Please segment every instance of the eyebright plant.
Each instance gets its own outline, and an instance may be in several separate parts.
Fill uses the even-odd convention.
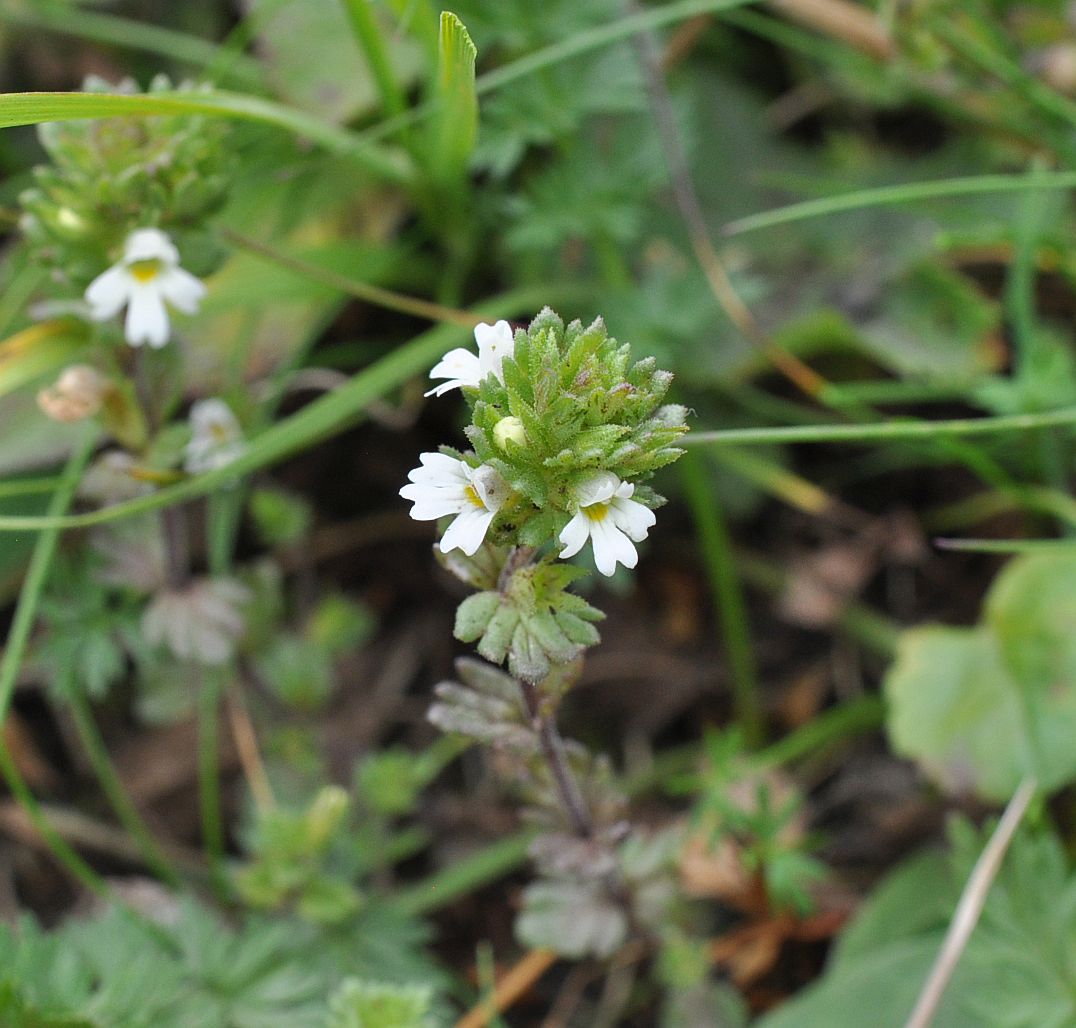
[[[507,664],[512,677],[487,664],[465,659],[456,663],[461,682],[440,682],[429,718],[439,727],[497,747],[531,819],[545,828],[530,848],[540,879],[528,888],[515,930],[526,946],[553,948],[567,957],[608,957],[624,942],[632,926],[654,934],[668,914],[670,846],[636,832],[623,819],[623,801],[606,760],[558,734],[555,707],[578,678],[583,651],[600,640],[593,623],[604,616],[586,600],[566,590],[585,570],[560,562],[591,546],[597,571],[611,577],[618,564],[634,569],[639,559],[635,544],[646,538],[663,498],[644,483],[683,452],[674,445],[685,429],[686,408],[661,404],[673,378],[649,359],[631,363],[629,348],[610,337],[600,317],[586,328],[578,320],[567,325],[548,307],[528,327],[512,334],[506,321],[475,328],[478,355],[460,348],[447,353],[430,374],[449,381],[431,391],[438,395],[459,387],[472,414],[465,431],[473,449],[425,453],[400,495],[413,502],[411,516],[421,521],[452,517],[437,546],[444,565],[478,592],[465,599],[457,611],[455,634],[493,664]]]

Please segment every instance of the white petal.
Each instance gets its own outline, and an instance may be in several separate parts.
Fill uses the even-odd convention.
[[[581,507],[587,507],[597,503],[606,503],[613,497],[621,482],[615,474],[603,471],[595,474],[576,487],[575,492],[576,499]]]
[[[450,514],[457,514],[467,509],[477,510],[465,497],[445,491],[431,492],[422,490],[419,486],[412,485],[401,488],[400,495],[404,498],[412,501],[414,505],[409,515],[412,519],[420,521],[436,520]]]
[[[452,377],[477,379],[479,367],[478,358],[471,352],[463,348],[455,348],[444,355],[431,371],[429,375],[430,378],[443,378]]]
[[[480,382],[482,375],[478,356],[462,348],[457,348],[448,352],[429,373],[430,379],[447,378],[451,380],[437,386],[425,393],[426,396],[433,395],[439,396],[452,389],[465,386],[476,387]]]
[[[481,323],[474,328],[474,336],[480,352],[487,349],[498,349],[504,351],[506,356],[514,350],[514,333],[509,323],[503,319],[492,325]]]
[[[501,320],[492,325],[480,324],[475,327],[474,334],[479,351],[478,358],[480,366],[480,379],[491,373],[495,374],[503,383],[502,363],[504,359],[514,354],[514,334],[508,322]]]
[[[437,452],[428,452],[420,455],[421,466],[409,472],[408,477],[411,482],[442,488],[462,488],[470,483],[469,466],[464,462]]]
[[[628,568],[634,568],[638,560],[637,551],[628,537],[613,525],[609,517],[594,523],[591,534],[595,563],[600,573],[606,576],[612,576],[618,561]]]
[[[560,533],[559,540],[564,547],[560,554],[560,558],[569,558],[579,552],[586,543],[590,533],[590,521],[584,513],[580,512],[574,516]]]
[[[656,522],[656,517],[653,511],[634,500],[615,497],[610,504],[608,516],[618,528],[624,532],[632,539],[637,542],[646,538],[649,530]]]
[[[153,347],[158,348],[164,346],[169,337],[169,322],[164,302],[157,290],[151,286],[139,286],[131,290],[125,326],[125,334],[128,343],[136,347],[146,341]]]
[[[169,266],[176,266],[179,261],[179,255],[169,236],[158,228],[144,228],[133,231],[125,240],[124,257],[125,264],[151,260],[158,260]]]
[[[132,280],[126,269],[121,265],[115,265],[96,277],[87,288],[84,295],[87,302],[92,307],[91,316],[94,320],[103,321],[116,315],[127,301],[132,287]]]
[[[454,389],[466,386],[474,386],[478,383],[469,380],[453,379],[429,390],[424,393],[424,397],[435,396],[440,396]]]
[[[207,292],[205,285],[193,275],[179,267],[173,267],[159,274],[155,283],[160,293],[172,306],[187,314],[195,314],[201,301]]]
[[[458,515],[445,532],[439,544],[441,552],[446,553],[458,547],[467,557],[473,555],[481,546],[495,512],[480,510],[472,505]]]
[[[496,469],[488,465],[482,465],[470,473],[470,482],[476,493],[483,503],[487,510],[495,512],[499,510],[509,496],[510,488]]]

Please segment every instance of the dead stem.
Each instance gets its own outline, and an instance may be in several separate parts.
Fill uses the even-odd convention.
[[[1013,795],[991,837],[984,848],[969,877],[938,955],[905,1028],[928,1028],[978,920],[1009,845],[1038,787],[1034,778],[1026,778]]]

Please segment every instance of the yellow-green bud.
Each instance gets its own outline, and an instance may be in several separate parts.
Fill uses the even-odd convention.
[[[525,429],[521,420],[514,416],[506,416],[495,425],[493,431],[494,438],[497,444],[502,450],[506,450],[509,441],[521,446],[525,446],[527,439]]]
[[[336,830],[347,811],[349,804],[349,796],[343,788],[334,785],[321,788],[306,815],[307,841],[312,851],[320,851]]]

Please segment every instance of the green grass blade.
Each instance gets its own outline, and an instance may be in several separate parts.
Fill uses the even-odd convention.
[[[351,25],[354,36],[365,56],[371,73],[381,95],[385,112],[391,115],[400,115],[406,110],[406,100],[392,67],[383,32],[374,15],[370,0],[340,0]]]
[[[1076,405],[1042,413],[931,421],[897,420],[879,423],[793,426],[770,428],[719,430],[691,433],[677,444],[688,447],[706,445],[809,443],[813,442],[848,443],[926,438],[958,437],[1021,431],[1038,428],[1076,424]]]
[[[317,119],[302,111],[265,99],[227,91],[197,90],[135,95],[73,92],[36,92],[0,94],[0,128],[65,120],[164,115],[207,115],[255,121],[281,128],[312,141],[329,151],[354,160],[382,179],[400,185],[410,185],[413,180],[414,169],[405,155],[370,142],[354,133]]]
[[[94,42],[149,53],[197,68],[206,69],[220,65],[220,48],[213,43],[185,33],[108,13],[81,9],[69,3],[58,3],[53,0],[35,0],[33,5],[7,4],[0,6],[0,21],[21,27],[73,36]],[[245,88],[260,89],[263,85],[263,74],[257,61],[245,55],[235,55],[226,68],[221,66],[222,76]]]
[[[744,6],[753,0],[680,0],[655,9],[651,9],[575,34],[569,38],[542,48],[475,78],[475,92],[479,98],[512,82],[587,53],[614,44],[639,33],[688,20],[696,16]],[[436,101],[430,100],[410,110],[402,116],[388,120],[361,133],[362,140],[374,141],[395,135],[417,122],[432,116],[437,108]]]
[[[705,467],[698,454],[693,452],[685,455],[680,462],[681,481],[694,522],[700,550],[709,578],[718,631],[723,640],[732,680],[733,703],[736,720],[749,747],[754,750],[761,744],[765,726],[759,691],[758,676],[744,598],[725,518],[715,499],[707,477]]]
[[[0,722],[6,717],[40,602],[57,547],[60,529],[55,527],[43,529],[36,542],[0,662]],[[7,746],[0,743],[0,772],[11,791],[60,863],[81,883],[95,892],[105,892],[106,887],[99,877],[59,835],[51,825],[27,786]],[[95,434],[85,432],[61,475],[59,484],[50,501],[48,512],[54,519],[67,509],[74,495],[83,471],[93,451]]]
[[[725,225],[722,231],[725,236],[737,235],[792,222],[870,207],[893,205],[950,197],[1046,189],[1066,189],[1076,187],[1076,172],[1043,172],[1030,175],[1013,175],[993,174],[946,179],[932,182],[909,183],[862,190],[797,203],[738,219]]]
[[[452,13],[446,11],[441,13],[440,24],[438,70],[434,95],[436,107],[432,172],[439,179],[454,180],[464,173],[477,138],[478,108],[475,80],[476,49],[463,23]]]

